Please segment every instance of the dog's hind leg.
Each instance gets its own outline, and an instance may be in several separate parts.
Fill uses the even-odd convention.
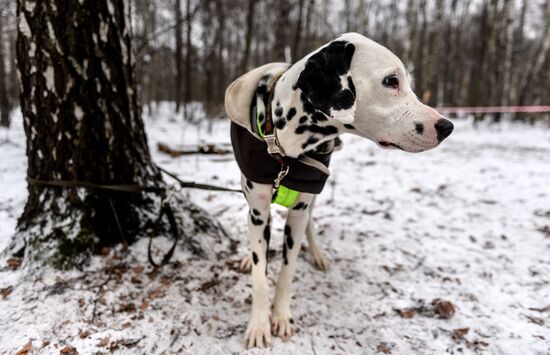
[[[272,333],[286,340],[293,334],[292,324],[293,322],[290,308],[291,290],[291,286],[301,242],[309,220],[309,208],[315,195],[305,193],[301,193],[296,205],[302,206],[299,208],[289,208],[287,220],[284,233],[283,252],[283,265],[277,282],[273,308],[272,323]]]
[[[263,184],[254,183],[248,180],[243,176],[241,180],[244,193],[249,205],[248,224],[248,231],[251,251],[252,301],[252,312],[250,321],[245,336],[246,348],[257,347],[271,346],[270,317],[268,283],[266,275],[267,267],[267,254],[270,237],[270,208],[272,193],[272,186]]]
[[[313,223],[312,216],[315,199],[314,199],[309,207],[309,211],[308,224],[306,228],[306,235],[308,243],[308,248],[310,253],[313,260],[313,265],[318,269],[322,271],[327,271],[329,266],[328,262],[322,251],[320,249],[315,238],[313,230]]]

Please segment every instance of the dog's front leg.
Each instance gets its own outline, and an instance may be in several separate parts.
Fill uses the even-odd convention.
[[[252,263],[252,312],[250,321],[245,335],[245,339],[247,348],[271,346],[270,319],[268,284],[266,275],[267,261],[267,253],[270,236],[270,208],[272,193],[272,185],[267,185],[254,183],[242,177],[242,185],[245,196],[249,205],[248,226],[248,231],[251,251]]]
[[[309,209],[314,198],[314,194],[301,193],[296,205],[302,207],[297,209],[290,208],[285,226],[283,248],[283,263],[276,287],[276,291],[273,308],[272,325],[272,332],[286,341],[293,333],[292,325],[293,321],[290,308],[290,296],[292,280],[296,266],[298,251],[299,253],[302,238],[305,232],[306,227],[309,222]]]

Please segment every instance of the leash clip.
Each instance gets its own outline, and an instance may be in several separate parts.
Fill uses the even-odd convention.
[[[281,166],[281,169],[278,174],[277,177],[274,181],[274,190],[277,190],[279,187],[280,183],[285,176],[289,173],[289,166],[287,165],[283,166]]]
[[[266,134],[264,135],[264,139],[267,145],[267,149],[269,154],[271,155],[276,154],[283,154],[278,142],[277,138],[274,133],[270,134]]]

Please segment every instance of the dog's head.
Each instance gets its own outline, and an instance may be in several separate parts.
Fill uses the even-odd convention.
[[[427,105],[420,102],[411,88],[411,79],[403,64],[391,51],[379,44],[357,33],[347,33],[337,37],[328,44],[320,48],[292,66],[282,78],[282,82],[277,85],[276,92],[280,104],[285,112],[291,107],[295,107],[309,117],[309,121],[301,124],[337,127],[338,132],[345,131],[367,138],[386,148],[397,148],[410,152],[424,151],[435,147],[453,131],[453,124]]]

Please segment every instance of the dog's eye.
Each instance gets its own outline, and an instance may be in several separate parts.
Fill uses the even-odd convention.
[[[397,89],[399,85],[399,80],[395,74],[393,74],[385,77],[382,82],[383,85],[390,88]]]

